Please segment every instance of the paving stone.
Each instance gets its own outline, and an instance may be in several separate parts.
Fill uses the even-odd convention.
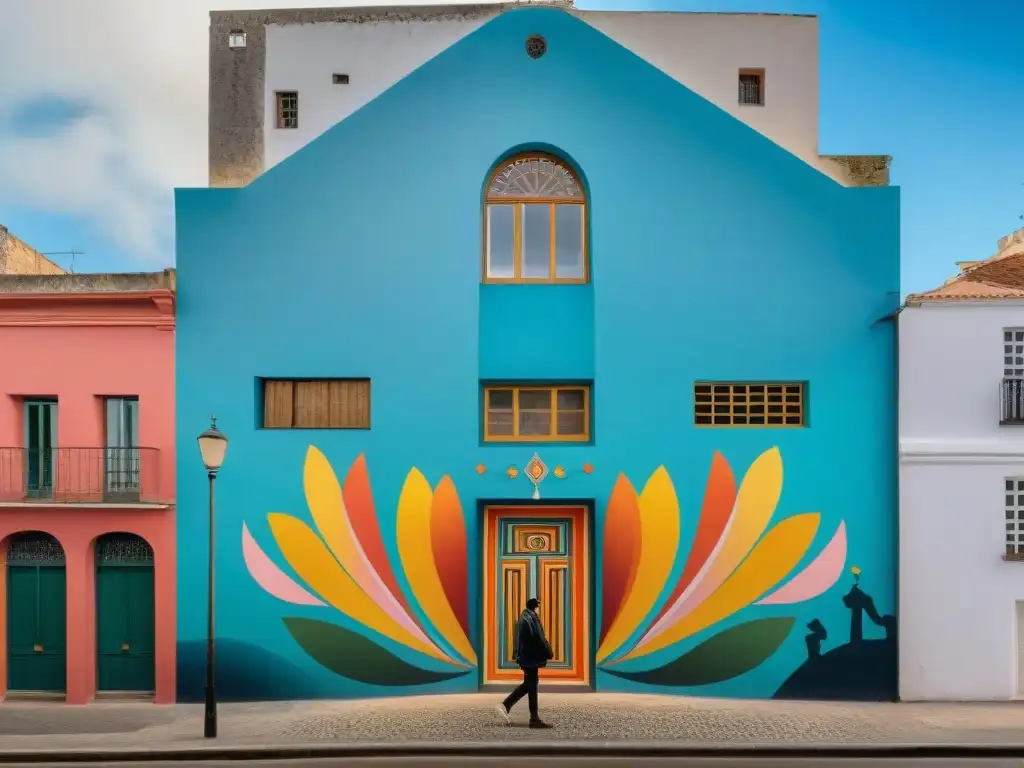
[[[965,744],[1024,744],[1024,704],[884,704],[745,701],[599,693],[587,695],[546,694],[541,697],[542,715],[557,727],[541,732],[528,729],[525,701],[513,713],[514,727],[503,726],[493,710],[501,695],[483,694],[362,700],[221,704],[217,745],[272,745],[353,742],[428,742],[615,741],[664,741],[689,744],[813,743],[820,744],[895,744],[918,743]],[[211,744],[202,738],[203,706],[194,704],[160,707],[149,704],[104,702],[76,708],[60,704],[7,702],[0,706],[0,750],[118,748],[170,749]]]

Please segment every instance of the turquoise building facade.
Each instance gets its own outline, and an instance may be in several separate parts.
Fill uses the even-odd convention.
[[[896,356],[892,313],[899,304],[899,190],[843,187],[570,14],[555,8],[522,8],[493,18],[245,188],[176,191],[178,295],[177,342],[179,699],[201,697],[205,631],[207,483],[193,440],[215,414],[231,445],[216,484],[218,691],[225,699],[276,699],[464,692],[508,686],[517,675],[507,644],[509,622],[534,594],[557,651],[541,682],[602,690],[761,698],[891,698],[896,692]]]

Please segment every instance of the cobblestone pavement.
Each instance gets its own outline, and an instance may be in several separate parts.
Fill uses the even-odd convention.
[[[380,699],[220,705],[218,746],[277,746],[301,744],[407,742],[658,741],[697,745],[722,744],[961,744],[1024,745],[1024,704],[907,704],[747,701],[597,693],[541,695],[542,715],[556,727],[548,732],[526,729],[526,710],[515,709],[512,728],[503,726],[493,710],[501,695],[481,694]],[[151,704],[100,702],[78,708],[54,703],[7,702],[0,705],[0,750],[69,749],[176,749],[211,745],[202,738],[202,705],[155,706]]]

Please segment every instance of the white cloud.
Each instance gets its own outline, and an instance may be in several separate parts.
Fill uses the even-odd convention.
[[[205,186],[207,179],[208,11],[263,7],[348,6],[370,4],[324,0],[273,0],[266,5],[249,0],[0,0],[0,124],[23,102],[43,98],[69,99],[90,106],[87,114],[42,137],[0,132],[0,204],[22,204],[39,209],[81,216],[144,264],[157,265],[172,262],[173,188],[177,186]]]

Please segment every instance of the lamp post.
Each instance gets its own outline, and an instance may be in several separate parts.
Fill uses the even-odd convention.
[[[214,487],[216,475],[224,460],[228,443],[227,437],[216,428],[216,416],[211,416],[211,426],[197,437],[202,460],[208,472],[209,486],[209,544],[208,567],[208,603],[205,699],[204,738],[217,738],[217,715],[215,681],[214,604],[215,544]]]

